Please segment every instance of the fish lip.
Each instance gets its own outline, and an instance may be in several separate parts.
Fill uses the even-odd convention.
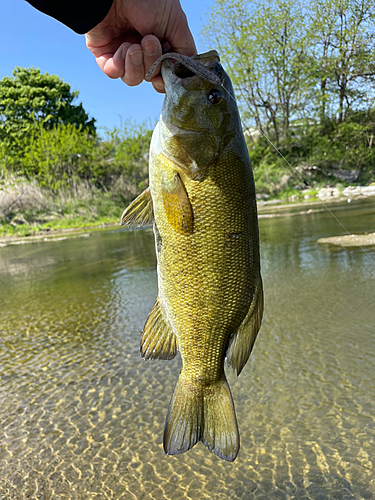
[[[205,132],[205,130],[203,129],[196,130],[190,129],[178,124],[178,125],[163,120],[163,122],[169,131],[174,135],[189,134],[187,133],[196,134],[200,134]]]
[[[186,127],[178,122],[173,123],[173,122],[165,120],[163,113],[160,118],[160,120],[162,123],[172,135],[192,134],[201,134],[205,132],[207,131],[204,129],[191,129]]]

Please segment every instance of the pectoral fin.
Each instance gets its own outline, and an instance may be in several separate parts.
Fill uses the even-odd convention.
[[[152,198],[151,197],[150,188],[148,188],[140,194],[127,208],[123,213],[121,219],[121,225],[126,225],[130,227],[140,227],[150,225],[152,225],[154,217],[153,212]]]
[[[261,276],[259,279],[251,306],[245,318],[237,331],[231,339],[226,355],[226,360],[227,364],[237,371],[237,375],[239,375],[249,358],[259,330],[260,329],[263,313],[263,290]]]
[[[184,184],[177,172],[170,172],[163,172],[162,185],[162,192],[164,207],[168,222],[177,232],[188,235],[193,233],[193,210]]]
[[[141,344],[140,349],[142,357],[146,359],[172,359],[176,355],[177,349],[177,338],[167,321],[160,307],[159,299],[158,298],[146,321],[141,338]]]

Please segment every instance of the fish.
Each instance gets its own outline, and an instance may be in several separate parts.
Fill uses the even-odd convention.
[[[158,290],[157,300],[146,321],[141,337],[140,352],[144,359],[173,359],[179,350],[182,366],[170,404],[164,428],[163,443],[165,453],[171,455],[184,453],[200,441],[212,452],[222,459],[233,462],[239,453],[240,439],[233,400],[225,373],[225,363],[239,374],[248,360],[261,325],[263,313],[263,290],[261,274],[256,200],[254,180],[231,80],[221,65],[218,51],[213,50],[193,57],[194,71],[171,56],[162,62],[161,71],[166,91],[161,115],[152,135],[149,159],[149,187],[133,201],[123,213],[122,223],[130,227],[140,227],[153,224],[157,260]],[[199,70],[200,64],[214,76],[208,77]]]

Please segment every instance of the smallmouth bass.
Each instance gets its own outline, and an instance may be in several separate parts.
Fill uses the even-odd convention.
[[[235,460],[239,450],[239,435],[232,397],[224,372],[224,361],[240,374],[249,357],[260,327],[263,313],[263,293],[260,269],[259,244],[255,190],[252,172],[230,78],[223,69],[217,51],[211,51],[192,58],[216,76],[209,81],[172,58],[162,62],[162,75],[167,91],[160,120],[154,131],[150,148],[150,187],[131,203],[122,216],[122,223],[134,228],[153,223],[158,266],[158,298],[146,322],[141,338],[141,354],[146,359],[172,359],[179,349],[182,359],[182,368],[171,400],[164,431],[163,443],[166,454],[184,453],[200,441],[219,457],[229,461]],[[221,85],[214,86],[215,77],[220,79]]]

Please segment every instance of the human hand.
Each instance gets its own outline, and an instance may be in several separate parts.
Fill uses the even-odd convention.
[[[185,16],[178,0],[114,0],[110,10],[104,20],[85,35],[87,46],[94,56],[99,66],[106,75],[111,78],[121,78],[127,85],[132,86],[140,84],[149,68],[162,54],[162,44],[173,51],[190,56],[196,54],[196,47]],[[157,92],[165,92],[163,80],[159,74],[151,79],[153,86]]]

